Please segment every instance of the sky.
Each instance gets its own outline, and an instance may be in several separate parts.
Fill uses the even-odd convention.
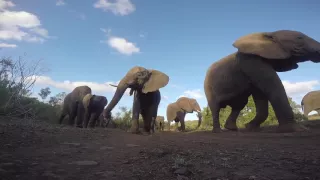
[[[274,31],[284,29],[300,31],[319,41],[320,37],[319,29],[320,3],[315,0],[307,0],[257,1],[249,0],[245,1],[227,0],[222,1],[204,0],[164,0],[160,1],[142,0],[31,0],[0,0],[0,55],[17,59],[19,56],[26,60],[34,61],[41,60],[41,67],[46,70],[39,74],[33,91],[35,97],[41,88],[50,87],[52,96],[60,92],[69,92],[78,85],[87,85],[91,87],[94,94],[105,95],[110,103],[115,90],[109,83],[116,84],[133,66],[140,66],[161,71],[167,74],[170,78],[168,85],[160,89],[162,97],[157,114],[166,117],[166,108],[168,104],[175,101],[182,96],[196,98],[202,109],[207,103],[204,93],[203,86],[206,71],[212,63],[236,51],[232,44],[239,37],[255,32]],[[320,72],[315,70],[320,68],[320,64],[309,62],[299,63],[299,68],[288,72],[278,73],[285,87],[287,94],[300,104],[302,98],[308,91],[320,89]],[[117,111],[119,106],[132,107],[133,96],[125,95],[113,111]],[[195,112],[186,116],[187,121],[197,119]]]

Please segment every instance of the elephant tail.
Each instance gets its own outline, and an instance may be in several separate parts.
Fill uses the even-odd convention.
[[[304,111],[304,100],[302,98],[301,105],[302,111]]]

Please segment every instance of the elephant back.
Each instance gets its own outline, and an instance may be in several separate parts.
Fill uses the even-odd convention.
[[[71,93],[72,95],[72,99],[78,101],[82,101],[82,99],[83,99],[85,95],[93,93],[92,92],[92,91],[90,87],[86,86],[80,86],[76,87]]]

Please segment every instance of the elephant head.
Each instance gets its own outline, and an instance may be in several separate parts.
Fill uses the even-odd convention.
[[[237,48],[239,52],[249,54],[257,55],[263,58],[267,63],[271,64],[276,71],[281,72],[287,71],[298,68],[298,64],[296,63],[303,62],[309,60],[316,63],[320,62],[320,43],[308,36],[302,33],[297,31],[285,30],[281,30],[277,31],[271,32],[254,33],[241,37],[234,42],[233,46]]]
[[[153,92],[167,85],[169,81],[169,77],[164,73],[157,70],[151,69],[147,69],[143,67],[137,66],[135,66],[129,70],[125,76],[121,79],[119,83],[116,87],[117,87],[116,91],[112,99],[104,111],[103,115],[104,115],[105,119],[111,111],[121,99],[127,88],[131,88],[131,90],[130,95],[135,90],[139,90],[143,93]]]
[[[303,111],[304,111],[304,115],[307,117],[310,112],[314,110],[316,110],[319,114],[320,110],[320,90],[316,91],[312,91],[307,93],[303,98],[301,102],[301,106]]]
[[[180,97],[176,102],[179,107],[188,113],[193,113],[193,111],[195,111],[199,113],[201,112],[201,109],[197,101],[195,100],[197,99],[185,97]]]

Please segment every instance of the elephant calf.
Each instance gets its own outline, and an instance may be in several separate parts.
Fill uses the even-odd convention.
[[[61,124],[65,116],[68,115],[69,117],[69,125],[73,126],[75,122],[74,121],[75,117],[77,117],[76,127],[82,128],[83,127],[82,123],[83,123],[84,112],[85,110],[82,101],[84,97],[88,94],[91,94],[92,91],[90,87],[86,86],[77,86],[73,91],[66,95],[65,99],[64,99],[62,112],[59,119],[59,124]]]
[[[106,97],[102,96],[94,95],[91,94],[91,88],[87,86],[78,86],[70,93],[65,97],[63,105],[63,109],[59,120],[59,124],[61,124],[65,116],[68,115],[69,117],[69,125],[74,125],[74,121],[75,117],[77,117],[77,121],[76,126],[80,128],[84,127],[87,128],[87,126],[90,119],[90,127],[94,127],[97,119],[100,115],[107,104],[108,101],[107,101]],[[83,123],[83,117],[85,121]]]
[[[164,131],[164,124],[165,126],[164,120],[164,116],[157,116],[155,122],[156,127],[161,131]]]
[[[103,111],[108,102],[106,97],[97,95],[87,94],[83,99],[83,103],[85,111],[84,127],[87,128],[89,122],[89,127],[93,128],[96,124],[96,122]]]
[[[201,109],[196,99],[184,97],[180,97],[176,102],[172,103],[170,103],[167,107],[167,119],[169,126],[169,131],[170,129],[170,124],[173,119],[176,123],[176,126],[179,121],[181,124],[181,131],[184,131],[185,129],[185,121],[184,121],[186,113],[193,113],[193,111],[196,111],[199,119],[198,126],[197,128],[200,127],[202,119],[201,110]]]

